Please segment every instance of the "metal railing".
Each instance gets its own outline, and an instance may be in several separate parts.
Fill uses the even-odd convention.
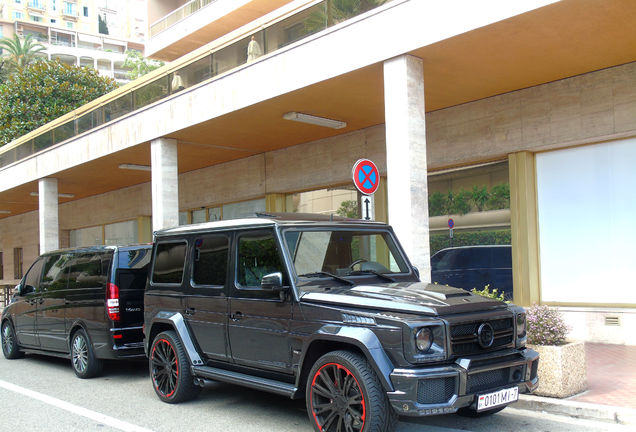
[[[254,61],[259,57],[276,51],[288,45],[394,0],[377,0],[371,7],[346,10],[334,10],[334,0],[325,0],[297,12],[258,31],[227,45],[214,49],[209,53],[193,60],[168,74],[159,77],[54,128],[42,127],[42,132],[27,140],[6,150],[0,147],[0,168],[8,165],[121,117],[176,93],[225,73],[245,64]]]
[[[154,23],[150,27],[150,37],[152,37],[164,30],[181,21],[206,6],[216,1],[217,0],[192,0]]]
[[[14,285],[1,285],[0,288],[0,312],[2,312],[2,308],[3,308],[9,304],[12,294],[13,296],[13,291],[15,287]]]

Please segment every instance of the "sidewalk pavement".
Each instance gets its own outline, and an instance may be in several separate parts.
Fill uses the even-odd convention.
[[[560,399],[527,395],[521,395],[520,400],[515,404],[514,408],[548,412],[552,414],[563,415],[574,417],[607,421],[616,423],[636,426],[636,346],[629,346],[594,343],[585,343],[587,371],[588,390],[580,394],[564,399]]]

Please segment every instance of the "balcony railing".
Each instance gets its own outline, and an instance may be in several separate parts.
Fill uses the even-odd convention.
[[[182,20],[193,14],[202,8],[216,1],[217,0],[192,0],[151,25],[150,28],[150,36],[152,37]]]
[[[376,0],[372,7],[364,9],[352,9],[347,11],[335,10],[332,0],[325,0],[295,13],[256,32],[194,60],[167,74],[159,77],[75,118],[51,129],[42,126],[43,131],[36,136],[7,150],[0,147],[0,168],[25,158],[35,153],[107,123],[190,87],[197,85],[245,64],[254,61],[259,57],[274,52],[283,47],[297,41],[394,0]]]

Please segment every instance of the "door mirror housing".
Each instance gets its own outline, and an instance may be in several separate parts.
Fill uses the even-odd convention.
[[[283,276],[281,272],[274,272],[276,273],[271,273],[263,276],[261,280],[261,288],[265,290],[276,291],[281,291],[283,288]]]
[[[418,268],[414,266],[413,267],[413,271],[416,276],[418,279],[419,281],[420,279],[420,273]]]
[[[30,285],[19,285],[18,288],[18,295],[23,296],[35,292],[35,287],[34,287]]]

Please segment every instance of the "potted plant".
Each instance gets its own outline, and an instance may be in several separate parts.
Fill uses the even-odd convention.
[[[529,347],[539,352],[540,356],[538,373],[539,379],[539,386],[534,394],[542,396],[565,398],[584,391],[587,387],[585,352],[583,342],[566,342],[568,328],[558,310],[546,306],[534,305],[527,309],[527,330]]]

